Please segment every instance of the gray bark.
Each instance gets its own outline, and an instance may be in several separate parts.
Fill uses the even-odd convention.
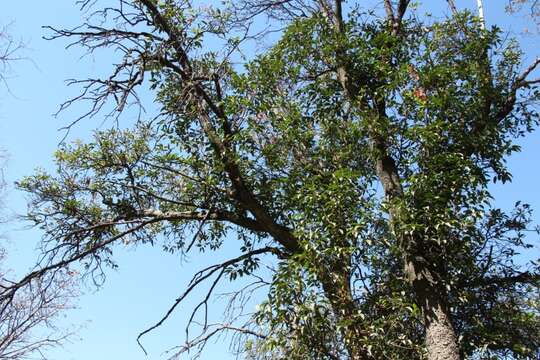
[[[459,346],[455,330],[453,326],[450,313],[447,302],[448,294],[445,288],[440,282],[435,275],[421,263],[409,260],[405,262],[405,273],[414,290],[416,296],[416,300],[422,311],[426,334],[425,341],[429,360],[460,360],[460,355]]]

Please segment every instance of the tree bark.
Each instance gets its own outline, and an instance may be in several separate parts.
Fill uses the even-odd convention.
[[[436,280],[430,271],[422,264],[417,261],[411,260],[405,261],[405,273],[414,290],[416,296],[416,300],[422,311],[426,334],[425,341],[429,360],[460,360],[460,353],[456,333],[452,324],[451,317],[447,301],[448,297],[448,293],[442,284]]]
[[[406,259],[415,259],[414,253],[406,242],[401,242],[405,256],[405,273],[408,277],[416,296],[417,303],[422,309],[426,334],[425,342],[427,347],[429,360],[460,360],[459,347],[447,304],[448,295],[444,286],[434,280],[429,270],[424,267],[425,261],[420,263]],[[386,197],[390,200],[403,196],[403,189],[395,161],[389,153],[384,139],[380,134],[372,133],[371,138],[373,146],[378,155],[375,163],[376,173],[383,186]],[[320,278],[321,283],[338,319],[341,319],[340,315],[354,319],[356,306],[352,298],[348,276],[336,276],[336,278],[348,280],[340,282],[333,277],[331,272],[330,279]],[[370,358],[369,354],[358,342],[360,329],[351,326],[345,328],[343,335],[350,355],[353,360]],[[343,60],[344,51],[337,51],[336,58],[338,79],[347,97],[354,100],[358,96],[356,87],[350,82],[348,69]],[[400,0],[395,11],[391,1],[385,0],[385,6],[388,18],[392,24],[392,33],[395,37],[399,34],[402,20],[411,0]],[[341,0],[337,0],[332,17],[323,5],[323,10],[334,26],[337,33],[343,34],[343,21],[341,11]],[[384,99],[380,100],[378,111],[379,116],[386,117],[386,109]],[[391,222],[395,214],[395,210],[390,210]]]
[[[460,360],[460,353],[456,333],[453,327],[447,301],[448,293],[439,280],[441,272],[444,267],[438,265],[432,272],[426,265],[440,262],[432,257],[426,258],[422,250],[422,240],[410,238],[401,240],[401,247],[404,253],[404,272],[413,288],[416,298],[417,305],[421,307],[426,334],[425,341],[429,360]],[[383,186],[387,198],[394,199],[403,195],[403,191],[395,162],[387,153],[383,140],[375,139],[375,147],[381,155],[376,163],[377,174]],[[396,210],[390,209],[391,222],[395,220]]]

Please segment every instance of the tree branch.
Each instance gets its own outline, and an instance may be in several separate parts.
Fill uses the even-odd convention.
[[[496,115],[494,119],[495,123],[499,123],[510,114],[513,110],[517,100],[517,92],[521,89],[530,85],[540,82],[540,79],[527,80],[527,78],[540,64],[540,58],[537,58],[530,66],[526,68],[524,72],[517,77],[510,91],[510,93],[506,101],[502,107]]]
[[[494,285],[503,286],[519,284],[536,284],[540,283],[540,274],[536,273],[532,273],[527,271],[510,276],[496,276],[481,278],[467,283],[464,287],[470,287],[487,286]]]
[[[199,271],[194,275],[188,285],[187,289],[177,298],[173,304],[161,319],[157,323],[140,333],[137,338],[137,342],[146,354],[146,350],[140,341],[141,337],[161,326],[171,315],[178,306],[197,286],[216,273],[220,272],[207,293],[206,300],[213,290],[226,269],[232,265],[254,257],[254,256],[268,253],[279,254],[278,250],[272,247],[264,247],[264,248],[253,250],[235,258],[222,262],[222,263],[210,266]],[[192,313],[190,322],[192,321],[195,313]],[[196,309],[206,301],[204,300]]]
[[[274,238],[290,252],[298,252],[300,248],[298,241],[292,234],[291,230],[279,224],[269,215],[267,211],[259,202],[255,196],[244,182],[241,172],[235,160],[234,151],[229,143],[232,134],[230,125],[228,119],[219,106],[216,105],[203,87],[196,82],[193,86],[195,95],[205,103],[214,115],[222,121],[225,139],[222,139],[218,134],[206,109],[201,106],[200,111],[199,118],[201,125],[208,137],[217,155],[223,163],[226,171],[234,189],[232,193],[233,197],[237,200],[247,209],[248,209],[261,224]],[[151,14],[155,21],[157,26],[167,34],[172,42],[179,57],[179,62],[183,67],[183,72],[179,75],[183,76],[186,82],[191,75],[191,67],[188,55],[185,51],[177,33],[160,12],[154,3],[150,0],[141,0]]]

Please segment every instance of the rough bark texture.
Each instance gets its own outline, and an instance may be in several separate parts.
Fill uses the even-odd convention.
[[[424,265],[434,261],[439,262],[431,257],[422,250],[421,242],[402,240],[401,244],[404,254],[404,262],[405,272],[415,293],[418,306],[422,309],[426,334],[426,344],[429,360],[456,360],[460,359],[456,333],[452,325],[451,316],[447,305],[448,293],[438,280],[444,267],[430,270]],[[376,154],[375,167],[377,175],[384,189],[385,195],[389,200],[400,199],[403,195],[403,190],[397,164],[390,154],[385,137],[375,131],[370,135],[372,144]],[[329,273],[320,275],[321,283],[338,319],[353,319],[356,314],[356,306],[351,295],[349,280],[346,271],[329,271]],[[357,93],[356,85],[350,82],[349,70],[344,59],[345,50],[341,49],[336,54],[337,73],[338,79],[347,97],[363,107],[369,109],[369,104],[363,104]],[[362,337],[360,329],[351,322],[342,333],[352,360],[371,358],[358,340]],[[395,5],[389,0],[385,0],[384,3],[388,19],[392,27],[392,36],[400,36],[402,20],[407,10],[410,0],[399,0]],[[336,33],[343,34],[343,18],[341,12],[341,0],[336,0],[332,11],[325,0],[320,2],[322,10],[334,27]],[[373,109],[379,118],[386,118],[386,108],[384,99],[379,99],[377,109]],[[390,218],[395,220],[398,210],[390,208]]]
[[[425,340],[429,360],[460,360],[460,354],[459,347],[455,331],[452,324],[451,317],[448,307],[447,300],[448,295],[446,289],[436,279],[436,275],[434,275],[424,266],[416,261],[405,261],[405,273],[415,292],[416,296],[416,300],[422,311],[426,333]]]
[[[404,239],[401,245],[405,254],[404,270],[415,293],[417,303],[422,310],[423,314],[426,333],[426,345],[429,360],[460,360],[459,347],[456,334],[452,324],[451,317],[447,304],[448,295],[445,288],[437,281],[439,277],[437,273],[440,269],[429,270],[425,265],[433,262],[437,263],[436,259],[428,259],[423,252],[421,240]],[[382,155],[377,161],[376,168],[378,176],[383,186],[386,196],[390,199],[402,196],[403,192],[395,163],[391,157]],[[386,154],[384,143],[376,142],[377,148],[381,154]],[[393,212],[391,209],[391,218],[395,217]],[[418,245],[411,247],[411,243]]]
[[[430,360],[455,360],[460,359],[459,348],[453,327],[448,316],[448,311],[439,299],[431,299],[428,297],[424,299],[426,316],[424,316],[426,325],[426,345],[428,352],[428,356]]]

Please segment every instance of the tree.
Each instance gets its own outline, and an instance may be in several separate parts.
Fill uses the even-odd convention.
[[[20,60],[17,54],[23,45],[21,42],[17,42],[10,34],[8,30],[9,26],[5,26],[0,28],[0,81],[3,85],[7,85],[5,76],[8,71],[11,64],[15,61]]]
[[[540,1],[536,0],[510,0],[507,6],[507,11],[511,13],[515,13],[517,12],[524,11],[535,21],[537,25],[540,25],[538,21],[540,17]]]
[[[67,309],[71,308],[74,295],[73,289],[74,285],[71,276],[64,273],[57,273],[53,275],[49,274],[45,278],[36,279],[20,289],[14,297],[0,303],[0,359],[7,360],[29,359],[39,355],[41,359],[46,359],[46,351],[51,348],[61,346],[73,333],[60,328],[56,323],[60,315]],[[8,273],[1,269],[0,274],[0,296],[4,295],[6,291],[13,283],[7,280]],[[0,263],[4,261],[5,252],[1,253]]]
[[[115,265],[111,249],[122,240],[127,244],[155,243],[162,238],[165,251],[181,252],[214,250],[235,236],[241,255],[200,270],[163,318],[141,336],[161,325],[195,288],[208,281],[208,291],[191,316],[190,324],[200,313],[202,333],[182,346],[177,354],[204,345],[209,338],[222,331],[237,333],[246,358],[273,359],[397,359],[524,358],[538,356],[540,337],[538,261],[521,265],[517,254],[530,248],[525,236],[531,225],[531,208],[520,201],[510,214],[495,207],[488,186],[491,181],[511,181],[505,160],[520,148],[514,142],[538,126],[539,79],[533,77],[540,60],[523,67],[517,42],[504,40],[497,28],[485,29],[474,15],[454,9],[448,19],[432,20],[405,0],[384,2],[383,12],[340,1],[269,1],[247,0],[219,7],[195,8],[189,1],[117,0],[117,5],[99,9],[96,1],[81,1],[83,8],[95,8],[87,23],[74,29],[51,29],[51,39],[67,37],[93,54],[104,47],[122,55],[107,78],[75,80],[83,94],[61,105],[61,110],[76,101],[90,101],[90,110],[80,118],[96,116],[113,97],[114,117],[139,100],[136,89],[148,86],[162,110],[149,120],[143,114],[132,128],[95,131],[94,142],[63,144],[56,154],[57,173],[39,172],[20,181],[19,187],[32,195],[28,218],[44,231],[44,263],[11,290],[47,273],[81,261],[89,272],[101,274],[103,264]],[[225,278],[254,277],[256,282],[232,296],[234,302],[259,284],[268,286],[267,298],[244,326],[208,324],[205,308],[219,283]],[[249,57],[242,55],[252,39],[272,39],[276,29],[260,29],[264,17],[276,24],[279,37],[269,49]],[[275,267],[269,281],[257,276],[262,257],[274,257]]]
[[[72,300],[75,295],[73,277],[64,271],[51,272],[40,278],[33,279],[20,287],[16,293],[11,293],[15,283],[9,280],[12,275],[5,267],[7,253],[2,245],[0,248],[0,310],[0,360],[11,360],[28,359],[35,356],[45,359],[46,350],[60,345],[72,335],[72,333],[59,328],[55,323],[61,313],[72,306]],[[7,26],[0,29],[0,81],[7,85],[5,74],[13,62],[20,59],[19,54],[23,44],[17,41],[10,35]],[[0,192],[2,199],[6,188],[3,171],[5,167],[5,155],[3,151],[0,156],[2,160],[0,167]],[[7,221],[2,216],[1,223]]]
[[[512,0],[508,1],[507,9],[511,11],[515,11],[520,10],[524,7],[529,7],[530,5],[531,13],[532,14],[534,14],[534,9],[538,6],[538,2],[534,0]]]

